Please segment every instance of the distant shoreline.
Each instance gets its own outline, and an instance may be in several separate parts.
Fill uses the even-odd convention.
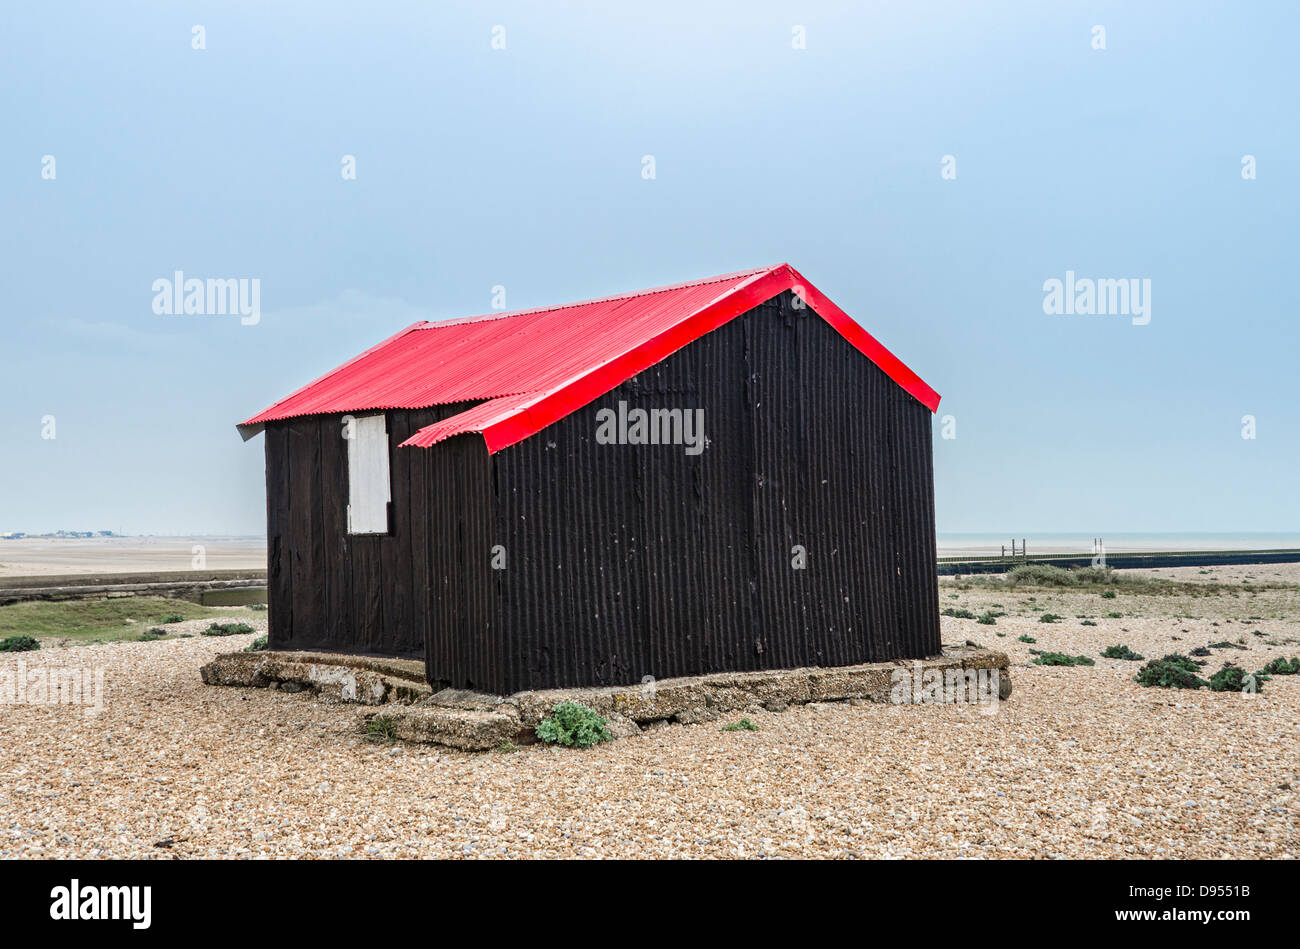
[[[197,569],[218,570],[253,570],[266,568],[266,538],[257,535],[123,536],[106,537],[26,537],[19,539],[0,539],[0,577],[165,572]],[[1107,554],[1130,554],[1210,550],[1237,551],[1300,549],[1300,532],[1155,532],[1101,535]],[[1000,556],[1003,546],[1009,553],[1012,535],[940,532],[938,536],[939,558],[976,558]],[[1023,535],[1030,555],[1082,556],[1092,554],[1092,535],[1058,532]],[[196,557],[202,556],[202,567],[196,567]],[[1016,535],[1017,553],[1023,536]]]

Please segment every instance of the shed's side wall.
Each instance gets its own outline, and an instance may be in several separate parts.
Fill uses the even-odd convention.
[[[441,483],[490,485],[490,497],[469,492],[462,507],[491,509],[491,528],[465,562],[453,554],[431,573],[435,579],[427,660],[430,678],[497,692],[575,684],[614,684],[715,671],[843,664],[936,654],[939,642],[930,414],[809,309],[797,309],[787,293],[709,334],[560,422],[490,458],[477,437],[460,437],[426,451]],[[704,409],[708,448],[692,457],[679,445],[606,445],[596,442],[597,412],[621,401],[640,408]],[[489,568],[493,544],[507,556],[504,571]],[[792,569],[796,545],[806,550],[806,569]],[[465,624],[462,618],[467,597],[480,619]]]
[[[432,453],[395,447],[418,429],[464,410],[469,403],[412,411],[387,412],[392,503],[391,532],[385,536],[355,536],[347,534],[347,458],[342,415],[316,416],[269,423],[265,428],[268,513],[268,583],[270,646],[277,649],[313,650],[413,658],[425,658],[432,552],[450,550],[465,533],[452,492],[430,490]],[[438,618],[444,624],[460,619],[461,613]],[[447,602],[443,591],[437,602]]]

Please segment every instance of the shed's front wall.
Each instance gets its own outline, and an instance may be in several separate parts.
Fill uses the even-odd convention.
[[[429,678],[496,692],[569,685],[616,684],[707,672],[843,664],[937,654],[939,641],[930,413],[814,314],[785,294],[716,330],[535,436],[489,457],[476,436],[461,436],[427,450],[436,479],[460,485],[482,466],[490,495],[468,494],[490,509],[490,529],[469,548],[468,570],[455,554],[433,552],[428,659]],[[623,401],[631,408],[703,410],[707,447],[695,456],[680,445],[600,444],[601,411]],[[483,619],[466,626],[461,617],[481,611]]]

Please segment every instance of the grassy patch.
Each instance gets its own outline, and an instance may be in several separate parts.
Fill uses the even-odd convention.
[[[267,635],[262,635],[254,640],[252,643],[243,650],[247,652],[264,651],[269,648],[269,639]]]
[[[205,619],[231,616],[230,610],[216,610],[178,599],[158,597],[122,597],[109,599],[22,602],[0,607],[0,638],[22,634],[40,638],[62,638],[105,641],[138,638],[142,628],[195,619]]]
[[[248,634],[255,631],[252,627],[244,623],[212,623],[209,627],[201,631],[201,636],[219,637]]]
[[[1033,659],[1031,663],[1046,666],[1094,666],[1096,661],[1086,655],[1071,656],[1066,654],[1051,652],[1042,652]]]
[[[1117,573],[1110,567],[1088,567],[1065,569],[1045,564],[1030,563],[1016,566],[1002,576],[990,575],[970,575],[953,582],[953,589],[1005,589],[1098,590],[1103,598],[1113,598],[1120,594],[1131,595],[1186,595],[1199,597],[1278,590],[1300,591],[1300,584],[1279,582],[1227,583],[1199,581],[1175,581],[1137,573]]]
[[[941,611],[942,615],[951,617],[967,619],[977,619],[976,614],[964,608],[953,608],[949,607]]]
[[[722,731],[759,731],[759,726],[752,722],[749,718],[745,717],[736,722],[730,723],[721,728]]]
[[[24,635],[8,637],[0,641],[0,652],[16,652],[37,650],[41,647],[39,641],[29,636]]]
[[[1037,642],[1036,638],[1028,636],[1027,634],[1021,634],[1017,639],[1021,642],[1033,644]]]
[[[1272,660],[1264,666],[1261,672],[1268,675],[1295,675],[1300,674],[1300,658],[1293,657],[1289,660],[1279,657]]]
[[[1041,623],[1055,623],[1064,618],[1057,614],[1048,612],[1040,616],[1039,621]]]
[[[377,743],[390,743],[396,740],[395,721],[390,716],[378,715],[366,722],[364,729],[364,733],[367,740]]]

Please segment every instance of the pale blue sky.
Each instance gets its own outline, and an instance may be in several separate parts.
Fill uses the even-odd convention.
[[[408,323],[488,311],[492,285],[505,285],[511,308],[560,302],[789,260],[945,396],[939,412],[957,417],[957,439],[934,439],[940,531],[1228,531],[1300,529],[1296,282],[1300,78],[1294,46],[1300,20],[1294,3],[385,3],[52,3],[0,8],[0,256],[4,293],[0,400],[0,530],[261,533],[264,529],[262,439],[242,444],[233,424]],[[155,316],[151,283],[179,269],[194,277],[260,277],[262,318]],[[1152,280],[1152,321],[1043,314],[1043,281],[1066,274]],[[342,155],[356,155],[357,180],[341,179]],[[1257,156],[1258,179],[1242,180],[1244,154]],[[1257,416],[1257,439],[1240,438],[1244,414]],[[940,178],[941,158],[956,156],[957,180]],[[506,50],[490,49],[493,25],[506,26]],[[807,49],[791,49],[792,26],[806,27]],[[656,156],[657,179],[642,180],[644,154]],[[192,25],[205,26],[206,50],[191,48]],[[44,415],[56,416],[56,439],[41,439]],[[1106,27],[1106,50],[1091,48],[1095,24]],[[42,179],[42,156],[55,156],[56,178]]]

